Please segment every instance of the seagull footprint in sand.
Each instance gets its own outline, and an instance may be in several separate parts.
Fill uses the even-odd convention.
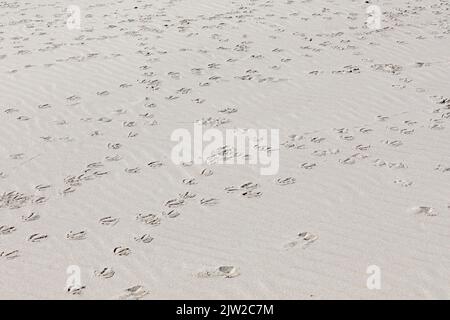
[[[180,193],[179,195],[179,198],[187,200],[188,199],[192,199],[196,197],[197,195],[194,193],[192,193],[188,191],[184,193]]]
[[[236,277],[240,275],[239,269],[233,266],[221,266],[217,268],[216,269],[203,271],[198,273],[197,276],[199,278],[211,278],[215,277],[232,278]]]
[[[75,232],[71,231],[65,235],[68,240],[83,240],[87,238],[87,232],[85,231]]]
[[[431,207],[421,206],[417,206],[419,207],[414,207],[410,209],[411,212],[416,215],[422,215],[431,217],[432,216],[436,216],[438,215],[436,211]]]
[[[283,186],[290,185],[290,184],[294,184],[296,181],[297,180],[293,177],[288,177],[286,178],[279,178],[276,180],[276,184]]]
[[[118,246],[120,247],[116,247],[113,249],[113,253],[118,256],[127,256],[131,254],[131,249],[127,247],[126,247]]]
[[[16,258],[19,257],[19,250],[15,250],[11,251],[4,251],[0,252],[0,258],[5,258],[3,259],[11,260]]]
[[[99,96],[106,96],[110,94],[108,91],[103,91],[95,93]]]
[[[303,249],[304,249],[310,245],[318,239],[318,236],[313,234],[309,232],[301,232],[303,233],[299,233],[296,240],[290,242],[284,246],[285,249],[289,249],[294,247],[298,245],[301,245]]]
[[[413,183],[412,181],[408,181],[400,179],[396,179],[395,181],[394,179],[394,183],[399,185],[403,187],[410,187]]]
[[[120,148],[121,148],[121,144],[119,143],[108,143],[107,147],[109,148],[107,149],[112,149],[116,150]]]
[[[240,191],[241,191],[243,190],[239,187],[229,186],[231,187],[225,187],[224,190],[228,193],[232,193]]]
[[[247,182],[238,187],[232,186],[224,188],[227,193],[242,192],[244,193],[252,191],[258,188],[259,186],[258,184],[251,182]]]
[[[141,213],[137,215],[136,219],[139,221],[149,225],[159,225],[161,221],[161,219],[156,215],[151,213],[147,214],[146,214]]]
[[[149,167],[154,168],[158,168],[164,165],[163,164],[163,163],[159,161],[151,161],[153,162],[149,162],[148,165]]]
[[[115,271],[112,268],[106,267],[101,270],[98,270],[94,271],[94,275],[98,277],[103,279],[107,279],[111,278],[115,275]]]
[[[247,198],[258,198],[262,196],[262,192],[258,191],[249,190],[244,192],[241,195]]]
[[[107,156],[106,155],[105,160],[110,161],[120,161],[122,159],[121,156],[117,155],[113,156]]]
[[[36,186],[35,187],[36,190],[41,191],[45,190],[51,187],[51,185],[46,185],[40,184]]]
[[[125,290],[125,294],[124,294],[119,298],[124,299],[129,299],[138,300],[149,294],[149,291],[144,288],[144,287],[140,285],[136,285]]]
[[[218,112],[226,114],[230,114],[235,113],[239,110],[238,109],[233,107],[229,107],[222,109],[218,111]]]
[[[251,190],[253,190],[259,187],[259,185],[255,183],[251,182],[247,182],[243,184],[239,187],[242,189]]]
[[[301,164],[300,163],[300,168],[308,170],[310,170],[317,166],[317,164],[315,163],[310,163],[306,162]]]
[[[108,216],[103,218],[102,218],[98,221],[103,225],[109,226],[113,226],[115,225],[119,222],[119,218],[114,218],[110,216]]]
[[[205,206],[213,206],[218,204],[219,202],[219,200],[215,198],[211,198],[205,199],[207,198],[202,198],[200,201],[200,205]]]
[[[81,295],[86,287],[82,285],[78,284],[72,284],[67,287],[67,291],[69,294],[76,295]]]
[[[138,167],[134,168],[127,168],[124,170],[126,173],[133,174],[139,173],[141,169]]]
[[[15,231],[16,231],[16,228],[13,226],[9,226],[4,225],[0,226],[0,235],[6,235],[10,234]]]
[[[172,210],[168,212],[166,213],[167,212],[163,212],[163,215],[168,217],[171,218],[175,218],[179,216],[180,214],[181,213],[175,210]]]
[[[143,234],[143,235],[135,237],[134,238],[135,241],[137,242],[141,242],[146,244],[150,243],[155,239],[148,234]]]
[[[170,208],[175,208],[184,205],[185,203],[184,199],[170,199],[172,200],[168,200],[164,205]]]
[[[197,184],[197,180],[196,182],[195,178],[190,178],[192,179],[183,179],[183,184],[189,185],[193,185]]]
[[[32,234],[28,239],[28,241],[33,242],[40,242],[48,238],[48,235],[36,233],[37,234]]]
[[[401,146],[403,143],[399,140],[384,140],[381,142],[390,146],[397,147]]]
[[[200,174],[203,176],[209,176],[213,175],[213,171],[210,169],[205,168],[205,169],[202,170]]]

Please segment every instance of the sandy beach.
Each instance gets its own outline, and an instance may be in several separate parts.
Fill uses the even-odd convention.
[[[58,0],[0,1],[0,299],[450,299],[450,3],[443,0],[388,1],[324,0],[93,0],[65,1]]]

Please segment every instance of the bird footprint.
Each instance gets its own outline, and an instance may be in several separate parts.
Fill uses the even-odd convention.
[[[277,184],[283,186],[293,184],[297,181],[296,180],[294,177],[288,177],[286,178],[278,178],[276,181]]]
[[[19,252],[18,250],[14,250],[12,251],[2,251],[0,254],[0,258],[4,258],[8,260],[11,260],[16,258],[19,257]]]
[[[197,274],[197,277],[202,278],[222,277],[225,278],[232,278],[236,277],[240,275],[239,269],[233,266],[221,266],[213,270],[209,270],[203,271]]]
[[[101,270],[98,270],[94,271],[94,275],[100,278],[107,279],[111,278],[115,275],[115,271],[111,268],[106,267]]]
[[[215,205],[219,203],[219,200],[215,198],[211,198],[207,199],[204,198],[200,200],[200,205],[207,206],[211,206]]]
[[[78,284],[73,284],[75,285],[69,285],[67,288],[67,292],[70,294],[74,295],[78,295],[82,294],[82,293],[86,287]]]
[[[119,221],[119,218],[114,218],[110,216],[109,216],[102,218],[98,221],[103,225],[112,226],[116,225]]]
[[[41,242],[43,240],[47,239],[48,237],[47,235],[43,234],[36,233],[36,234],[31,235],[28,239],[28,241],[35,242]]]
[[[155,239],[148,234],[144,234],[141,236],[135,237],[134,240],[138,242],[141,242],[146,244],[150,243]]]
[[[131,249],[127,247],[123,247],[119,246],[119,247],[114,248],[113,252],[115,255],[122,256],[127,256],[131,254]]]
[[[125,294],[120,297],[122,299],[129,299],[138,300],[149,294],[149,291],[144,288],[144,287],[140,285],[136,285],[125,290]]]
[[[161,221],[161,219],[156,215],[151,213],[149,214],[138,214],[136,218],[137,220],[142,222],[146,224],[153,225],[159,225]]]
[[[70,232],[66,234],[66,238],[70,240],[82,240],[86,239],[87,235],[87,232],[85,231],[76,232],[70,231]]]
[[[16,228],[13,226],[9,226],[4,225],[0,226],[0,235],[5,235],[10,234],[15,231],[16,231]]]
[[[432,207],[420,206],[416,207],[411,208],[411,212],[417,215],[433,216],[437,216],[438,215]]]
[[[303,249],[307,247],[317,240],[319,237],[309,232],[301,232],[303,233],[299,233],[296,240],[289,242],[286,246],[285,244],[285,249],[289,249],[301,244],[301,245]]]

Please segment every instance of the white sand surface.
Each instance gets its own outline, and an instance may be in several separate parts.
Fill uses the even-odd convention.
[[[357,1],[353,0],[149,0],[58,0],[2,1],[0,7],[0,299],[109,299],[128,298],[157,299],[450,299],[450,2],[442,0]],[[279,170],[273,175],[262,175],[257,165],[175,164],[171,156],[171,134],[178,129],[192,130],[195,121],[211,118],[217,129],[279,129]],[[373,4],[381,9],[380,29],[369,27],[367,9]],[[80,7],[80,29],[67,27],[69,5]],[[239,186],[251,181],[250,193]],[[172,199],[179,199],[177,208],[170,207]],[[219,111],[235,107],[233,114]]]

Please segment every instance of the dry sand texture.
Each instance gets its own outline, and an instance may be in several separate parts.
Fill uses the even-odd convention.
[[[194,0],[83,0],[71,1],[37,0],[20,1],[2,0],[0,10],[0,298],[67,299],[288,298],[309,299],[450,298],[450,79],[449,2],[442,0],[379,1],[333,0]],[[274,175],[262,175],[256,165],[193,164],[177,165],[171,160],[171,134],[178,128],[191,129],[196,120],[219,130],[235,128],[279,129],[279,171]],[[367,9],[373,4],[381,8],[380,29],[369,25]],[[80,30],[67,17],[76,18],[73,4],[80,9]],[[256,143],[253,147],[264,150],[268,145]]]

